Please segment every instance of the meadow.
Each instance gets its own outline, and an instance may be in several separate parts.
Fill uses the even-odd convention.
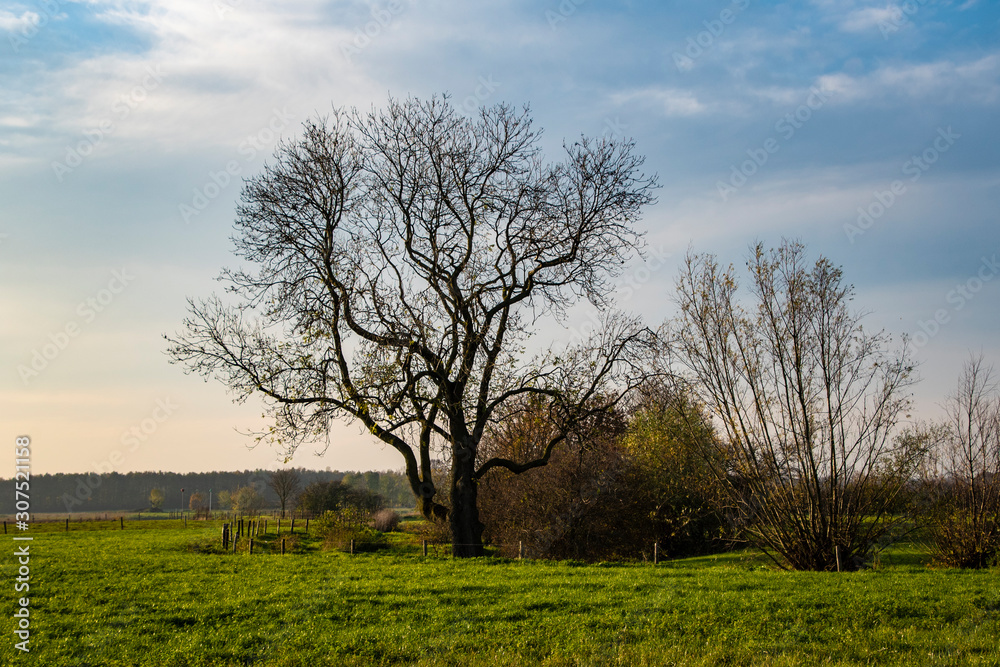
[[[288,554],[280,556],[274,533],[258,541],[255,554],[220,552],[221,522],[131,522],[121,531],[117,521],[74,524],[68,534],[60,523],[36,525],[31,528],[30,654],[15,650],[16,559],[10,546],[2,560],[4,617],[0,664],[54,667],[146,665],[159,667],[253,665],[287,667],[314,665],[801,665],[1000,665],[1000,591],[996,572],[930,569],[919,549],[908,547],[888,553],[877,569],[850,574],[787,572],[770,568],[759,555],[740,553],[659,563],[596,564],[498,559],[455,560],[437,553],[424,558],[417,543],[388,552],[349,554],[323,549],[316,539],[300,536],[287,542]]]

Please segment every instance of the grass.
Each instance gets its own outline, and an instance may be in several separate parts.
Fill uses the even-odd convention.
[[[460,560],[407,553],[349,555],[318,550],[316,541],[300,537],[294,553],[223,554],[215,547],[222,525],[160,521],[129,525],[121,532],[113,522],[75,525],[67,534],[56,524],[31,528],[31,654],[16,652],[12,612],[4,614],[0,664],[71,667],[125,665],[177,666],[230,665],[304,666],[309,665],[774,665],[813,664],[1000,665],[1000,594],[996,571],[930,570],[914,548],[887,554],[879,570],[848,574],[778,572],[753,555],[733,554],[675,561],[655,567],[647,564],[581,564],[490,559]],[[15,609],[15,557],[0,559],[6,611]]]

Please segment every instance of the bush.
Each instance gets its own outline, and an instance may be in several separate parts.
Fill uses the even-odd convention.
[[[389,509],[384,509],[375,513],[372,518],[372,525],[378,531],[384,533],[397,531],[401,518],[397,512]]]
[[[517,556],[521,544],[527,557],[597,561],[613,559],[635,560],[652,558],[653,542],[658,543],[661,556],[680,557],[727,549],[725,520],[718,510],[718,489],[706,458],[715,454],[716,440],[708,417],[696,402],[665,387],[645,387],[629,415],[614,413],[601,415],[582,425],[553,453],[548,464],[516,476],[504,470],[495,470],[481,480],[479,493],[481,514],[489,540],[507,556]],[[522,412],[505,420],[491,432],[484,445],[490,455],[522,460],[538,453],[532,450],[552,437],[546,412],[528,404]]]
[[[389,547],[384,535],[368,525],[371,516],[368,512],[352,507],[346,507],[336,511],[328,510],[314,522],[318,533],[323,538],[324,548],[331,549],[348,550],[353,539],[355,552],[373,551]]]
[[[581,426],[553,451],[548,464],[517,475],[502,469],[494,469],[479,482],[479,501],[486,539],[505,556],[516,557],[522,544],[526,556],[532,558],[572,559],[590,561],[639,557],[642,546],[641,527],[637,531],[636,512],[635,496],[626,481],[628,470],[617,440],[626,428],[620,413],[597,415]],[[538,458],[541,447],[554,436],[546,405],[526,403],[520,412],[505,416],[484,440],[482,455],[500,456],[517,461]]]
[[[315,482],[308,485],[298,498],[297,503],[297,509],[319,515],[330,510],[336,512],[346,508],[354,508],[367,513],[378,511],[384,506],[382,496],[363,489],[352,488],[338,481],[327,482]]]
[[[945,406],[949,419],[936,450],[934,477],[930,480],[931,496],[928,531],[935,562],[950,567],[984,568],[996,563],[1000,554],[1000,388],[993,378],[993,371],[980,357],[970,359],[962,370],[957,389]]]
[[[1000,559],[1000,524],[996,516],[988,517],[986,521],[964,508],[952,508],[951,511],[940,511],[935,517],[930,530],[934,563],[946,567],[982,569],[996,565]]]

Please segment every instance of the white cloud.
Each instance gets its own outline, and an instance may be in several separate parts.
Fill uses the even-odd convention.
[[[892,5],[882,8],[871,7],[852,11],[840,22],[840,28],[846,32],[861,33],[876,29],[889,23],[895,24],[903,12],[899,7]]]
[[[943,100],[950,98],[960,98],[967,102],[989,105],[995,104],[1000,98],[1000,55],[992,54],[971,62],[959,64],[950,61],[940,61],[928,63],[886,66],[862,76],[854,76],[844,73],[837,73],[819,77],[820,86],[835,93],[837,103],[869,101],[885,98],[900,97],[915,99]]]
[[[700,115],[708,112],[709,108],[697,99],[695,95],[689,91],[672,88],[650,87],[612,95],[612,101],[617,104],[635,102],[657,108],[667,117]]]
[[[315,2],[265,6],[255,3],[209,3],[192,0],[173,0],[152,5],[146,12],[95,3],[94,13],[100,20],[129,28],[149,39],[153,47],[140,54],[103,52],[62,69],[39,73],[30,83],[36,130],[55,137],[56,145],[80,138],[81,133],[107,122],[115,123],[114,133],[102,150],[122,139],[136,139],[174,149],[232,146],[267,123],[275,108],[287,108],[296,116],[287,133],[296,133],[300,120],[333,104],[364,105],[370,100],[384,95],[360,68],[346,61],[341,48],[355,37],[355,26],[330,25],[327,3]],[[150,69],[162,73],[162,80],[148,86]],[[221,14],[214,9],[216,4],[227,8]],[[368,48],[377,48],[376,38]]]
[[[30,11],[25,11],[19,16],[7,11],[0,11],[0,30],[11,32],[21,32],[38,24],[40,18],[37,13]]]

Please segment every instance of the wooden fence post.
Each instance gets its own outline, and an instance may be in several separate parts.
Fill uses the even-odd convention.
[[[355,544],[355,540],[351,538],[350,543],[350,554],[352,555],[354,554]]]
[[[7,532],[7,523],[8,522],[4,521],[4,533],[6,536]]]
[[[309,526],[309,518],[307,515],[306,520],[305,529],[305,533],[308,534]]]
[[[426,539],[424,539],[422,543],[423,551],[423,555],[425,558],[428,554],[428,544]]]
[[[837,571],[838,573],[841,572],[841,566],[839,554],[839,546],[835,545],[835,556]]]
[[[67,516],[66,523],[66,527],[65,529],[67,533],[69,530],[70,520]]]
[[[658,543],[654,541],[653,560],[654,565],[658,565]]]
[[[281,555],[285,555],[285,540],[283,537],[281,540]]]
[[[290,534],[293,534],[294,532],[294,516],[291,520],[290,530]]]
[[[521,560],[523,559],[523,541],[519,541],[519,546],[518,559]]]
[[[124,523],[123,516],[120,516],[120,522],[121,530],[124,530]]]
[[[252,555],[253,551],[254,541],[252,537],[249,540],[249,554]]]
[[[222,530],[222,542],[223,550],[228,552],[229,540],[229,524],[224,524]]]

